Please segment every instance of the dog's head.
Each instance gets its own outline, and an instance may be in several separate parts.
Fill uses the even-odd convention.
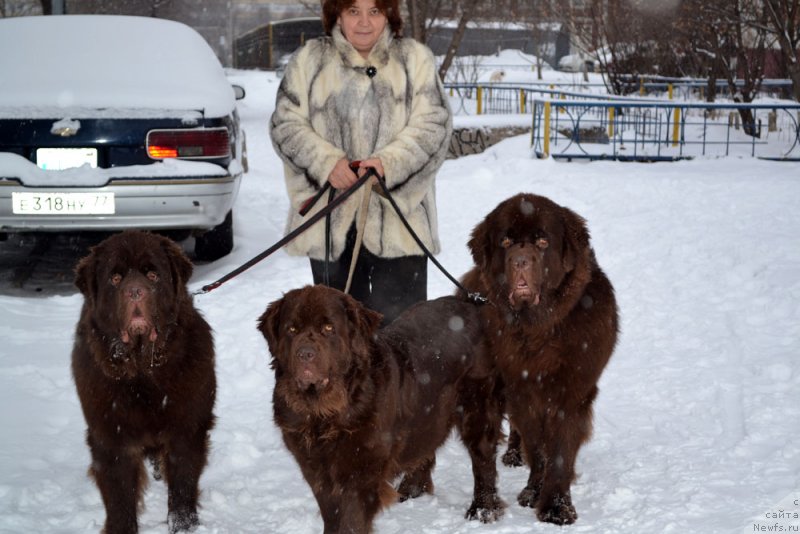
[[[475,227],[468,245],[486,287],[490,288],[491,297],[518,312],[522,310],[548,306],[556,297],[566,279],[578,269],[582,272],[587,271],[590,255],[589,234],[584,220],[572,211],[556,204],[547,198],[530,194],[519,194],[502,202]]]
[[[345,413],[351,395],[359,386],[358,382],[369,369],[372,339],[380,323],[381,315],[368,309],[348,295],[326,286],[316,285],[290,291],[280,299],[270,304],[259,320],[258,327],[266,339],[272,356],[271,364],[276,376],[275,394],[297,413],[324,417]]]
[[[184,300],[189,298],[185,285],[192,273],[192,264],[179,247],[166,237],[139,231],[127,231],[111,236],[91,249],[89,254],[80,260],[76,268],[75,284],[84,295],[84,310],[88,312],[92,328],[98,332],[98,337],[108,340],[111,350],[97,352],[107,352],[114,369],[112,374],[128,376],[136,374],[138,368],[152,367],[156,363],[163,363],[164,353],[160,350],[171,327],[176,323],[179,310]]]

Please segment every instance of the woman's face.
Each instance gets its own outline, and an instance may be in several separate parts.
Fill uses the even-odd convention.
[[[354,4],[342,12],[339,17],[338,22],[345,37],[364,58],[366,58],[381,35],[387,23],[387,18],[376,6],[374,0],[355,0]]]

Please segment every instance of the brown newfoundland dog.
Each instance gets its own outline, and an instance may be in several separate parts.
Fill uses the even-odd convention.
[[[137,532],[137,512],[147,480],[143,461],[146,456],[153,462],[156,478],[165,477],[168,484],[168,523],[170,532],[188,530],[197,525],[198,480],[207,460],[209,432],[214,422],[213,409],[216,389],[213,342],[210,327],[194,307],[185,285],[192,272],[192,265],[178,246],[167,238],[143,232],[128,231],[111,237],[95,246],[76,268],[76,284],[85,297],[76,332],[72,357],[72,369],[87,427],[87,441],[92,457],[90,471],[101,493],[106,512],[105,534]]]
[[[503,460],[514,457],[513,444],[521,442],[524,457],[531,470],[526,487],[517,498],[521,505],[535,508],[539,520],[559,524],[571,524],[578,518],[571,500],[570,486],[575,476],[575,461],[580,446],[590,437],[592,426],[592,404],[598,392],[597,382],[614,349],[618,331],[618,314],[612,285],[596,262],[585,221],[573,212],[544,197],[528,194],[519,194],[500,203],[473,231],[468,245],[476,265],[462,280],[466,288],[488,297],[490,303],[482,307],[488,340],[502,383],[506,409],[513,431],[509,441],[511,449]]]
[[[319,285],[294,290],[269,305],[258,324],[268,343],[276,380],[273,398],[274,419],[318,502],[326,533],[368,533],[378,511],[398,499],[405,500],[433,490],[431,475],[437,448],[444,443],[453,427],[458,428],[471,457],[474,477],[474,499],[466,515],[489,523],[501,515],[505,505],[497,495],[495,453],[502,413],[480,326],[478,307],[451,296],[413,306],[387,327],[378,331],[381,316],[338,290]],[[406,473],[397,490],[391,484],[400,473]]]

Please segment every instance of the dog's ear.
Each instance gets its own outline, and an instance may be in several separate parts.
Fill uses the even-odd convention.
[[[257,327],[267,341],[271,353],[276,356],[278,352],[278,334],[280,326],[280,320],[281,308],[285,299],[281,298],[269,304],[266,310],[259,319]]]
[[[342,294],[351,331],[350,334],[350,341],[353,352],[358,355],[365,355],[369,354],[369,341],[373,338],[379,327],[383,316],[378,312],[368,309],[360,302],[346,294]]]
[[[192,276],[193,270],[193,265],[179,245],[167,237],[159,236],[160,240],[160,245],[169,260],[176,291],[178,294],[185,290],[186,284]]]
[[[96,272],[98,260],[97,259],[97,246],[91,248],[89,254],[83,257],[77,264],[75,268],[75,276],[74,283],[88,301],[93,302],[98,289],[97,287]]]
[[[562,220],[564,225],[564,239],[562,255],[562,262],[564,270],[567,274],[572,271],[583,262],[589,261],[590,253],[590,237],[588,228],[585,219],[569,209],[561,207]]]
[[[475,265],[482,271],[487,271],[492,255],[492,240],[490,232],[489,216],[476,225],[472,232],[467,245],[471,252]]]

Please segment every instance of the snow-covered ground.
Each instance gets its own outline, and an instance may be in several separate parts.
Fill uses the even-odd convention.
[[[658,164],[564,163],[531,158],[528,135],[502,141],[484,153],[445,162],[437,182],[442,252],[438,259],[458,277],[471,266],[466,244],[471,228],[500,201],[522,190],[545,195],[587,217],[598,259],[616,287],[622,320],[621,340],[601,381],[592,440],[581,451],[572,496],[580,516],[576,524],[563,530],[537,522],[532,511],[516,505],[516,495],[525,485],[526,470],[499,467],[499,489],[510,507],[498,523],[487,525],[464,520],[472,485],[468,456],[457,439],[451,439],[440,452],[434,478],[436,494],[388,508],[376,521],[376,532],[425,534],[554,532],[647,533],[725,532],[800,531],[800,165],[734,158]],[[267,304],[286,291],[311,282],[307,261],[280,252],[195,302],[215,330],[219,391],[209,464],[202,478],[200,533],[314,533],[323,530],[316,504],[294,461],[285,448],[271,417],[272,380],[266,344],[254,325]],[[25,297],[0,293],[0,533],[79,533],[99,531],[105,516],[99,493],[86,474],[89,463],[82,416],[68,367],[73,331],[82,301],[80,294]],[[191,290],[211,282],[267,248],[282,235],[287,205],[280,165],[266,134],[278,81],[269,73],[231,72],[231,78],[247,87],[247,97],[240,105],[251,161],[235,211],[236,246],[230,257],[196,268]],[[143,533],[166,533],[166,492],[163,483],[152,481],[140,517]],[[454,287],[430,266],[429,297],[453,293]]]

